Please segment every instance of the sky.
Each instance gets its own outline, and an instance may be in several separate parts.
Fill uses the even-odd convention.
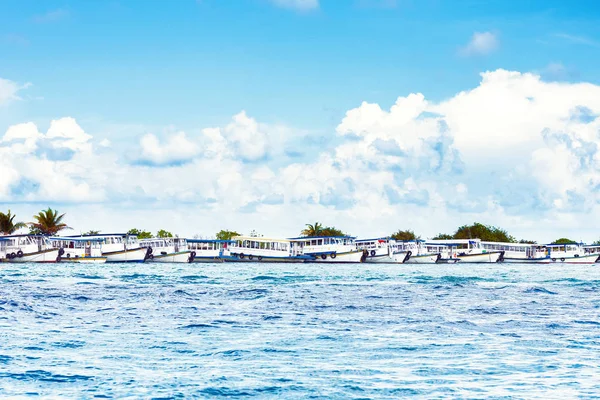
[[[600,5],[596,1],[366,0],[309,0],[53,1],[8,0],[0,3],[0,210],[11,209],[20,221],[49,206],[67,214],[66,221],[75,230],[125,231],[134,227],[154,232],[163,228],[183,236],[211,237],[221,229],[283,237],[296,236],[306,223],[320,222],[361,237],[386,236],[399,229],[412,229],[424,239],[475,221],[502,227],[518,238],[548,242],[562,236],[590,242],[600,239],[600,55]]]

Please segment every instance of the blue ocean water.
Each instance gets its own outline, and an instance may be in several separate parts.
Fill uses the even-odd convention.
[[[280,397],[285,398],[441,398],[454,397],[487,398],[491,397],[542,398],[600,397],[600,282],[598,266],[524,265],[403,265],[225,264],[51,265],[22,265],[0,264],[0,398],[22,396],[100,398]]]

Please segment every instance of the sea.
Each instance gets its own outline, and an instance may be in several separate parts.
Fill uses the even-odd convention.
[[[600,266],[492,264],[468,265],[301,264],[122,264],[84,265],[62,264],[0,264],[0,398],[83,398],[286,398],[392,399],[403,398],[600,398]]]

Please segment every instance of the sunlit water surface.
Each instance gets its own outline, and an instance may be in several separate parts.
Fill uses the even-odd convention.
[[[454,265],[411,266],[407,265],[230,264],[136,265],[22,265],[0,264],[0,397],[26,396],[103,398],[144,397],[279,397],[398,398],[412,395],[425,398],[466,397],[588,398],[600,395],[600,266]]]

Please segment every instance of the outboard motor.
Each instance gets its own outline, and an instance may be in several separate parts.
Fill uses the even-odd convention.
[[[196,252],[194,251],[192,251],[189,256],[188,259],[188,263],[192,263],[196,255]]]

